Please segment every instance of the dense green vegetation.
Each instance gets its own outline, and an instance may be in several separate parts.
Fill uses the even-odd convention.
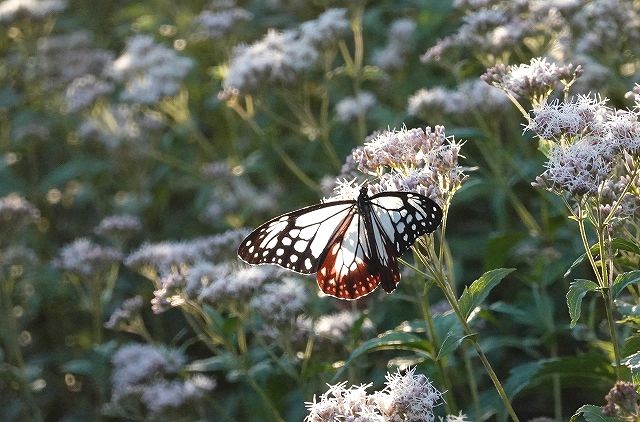
[[[485,0],[322,1],[171,1],[1,0],[0,11],[0,420],[153,420],[272,421],[501,420],[640,420],[640,265],[640,87],[636,85],[640,40],[640,3],[631,0],[515,1]],[[380,289],[353,302],[322,295],[313,278],[269,266],[252,267],[237,259],[236,248],[251,229],[279,214],[333,197],[352,198],[364,182],[374,191],[412,190],[429,196],[444,209],[444,222],[435,233],[420,238],[401,261],[402,280],[390,295]]]

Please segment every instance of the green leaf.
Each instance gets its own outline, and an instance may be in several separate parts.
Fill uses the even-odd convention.
[[[610,417],[603,414],[601,407],[593,405],[585,405],[576,410],[575,414],[571,417],[570,422],[577,422],[580,414],[583,416],[585,421],[590,422],[619,422],[620,420],[614,417]]]
[[[640,283],[640,270],[635,270],[618,275],[614,281],[612,285],[610,290],[612,299],[616,299],[621,292],[628,286],[632,284]]]
[[[436,360],[440,359],[444,356],[447,356],[454,352],[461,343],[465,337],[463,333],[463,329],[453,311],[448,311],[448,312],[434,316],[433,320],[437,337],[440,343],[440,347],[437,353]]]
[[[352,352],[343,365],[334,377],[334,380],[339,379],[342,374],[353,361],[361,356],[371,352],[383,350],[406,350],[413,351],[433,359],[435,358],[430,351],[430,344],[422,338],[408,332],[388,331],[375,338],[364,342]]]
[[[622,356],[625,357],[629,356],[629,357],[639,350],[640,350],[640,334],[635,334],[626,338],[622,350]]]
[[[543,361],[538,361],[534,362],[531,362],[519,365],[511,369],[504,386],[505,390],[510,398],[512,398],[522,390],[531,384],[533,379],[538,373],[542,367]]]
[[[581,313],[581,307],[582,301],[587,292],[596,290],[598,286],[595,282],[588,280],[578,279],[570,284],[569,290],[566,295],[568,308],[571,319],[570,327],[572,328],[576,325]]]
[[[628,367],[630,369],[632,376],[632,380],[636,385],[640,380],[640,351],[627,357],[621,361],[621,364]]]
[[[57,167],[46,176],[39,184],[39,189],[44,192],[53,187],[57,187],[62,186],[71,180],[82,177],[104,173],[112,169],[112,164],[100,159],[78,159]]]
[[[479,278],[470,285],[465,288],[460,298],[459,303],[460,309],[465,318],[468,318],[472,311],[484,301],[494,287],[495,288],[501,280],[516,269],[508,269],[502,268],[500,269],[496,269],[486,272]]]
[[[632,242],[622,238],[615,238],[609,243],[614,251],[624,251],[631,252],[636,254],[640,254],[640,247]],[[586,258],[586,254],[583,253],[572,263],[569,269],[565,272],[564,277],[569,277],[570,273],[574,269],[583,262]],[[590,246],[590,253],[594,256],[599,254],[599,246],[597,243]]]

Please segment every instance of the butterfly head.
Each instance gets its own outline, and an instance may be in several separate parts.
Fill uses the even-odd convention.
[[[360,187],[359,196],[358,200],[359,199],[363,199],[368,197],[368,186],[366,183]]]

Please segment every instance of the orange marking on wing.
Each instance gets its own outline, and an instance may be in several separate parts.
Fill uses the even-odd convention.
[[[335,244],[339,246],[329,248],[329,252],[316,274],[319,288],[326,294],[342,299],[356,299],[370,293],[376,289],[380,283],[381,278],[379,274],[372,274],[369,269],[368,265],[363,261],[355,261],[356,266],[353,270],[343,264],[338,267],[336,263],[340,243],[342,239],[338,239]]]

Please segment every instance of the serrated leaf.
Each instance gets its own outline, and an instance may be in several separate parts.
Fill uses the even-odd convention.
[[[612,299],[616,299],[618,296],[627,286],[638,283],[640,282],[640,270],[635,270],[618,275],[611,286],[610,290]]]
[[[571,417],[570,422],[577,422],[579,415],[582,415],[587,422],[620,422],[620,420],[614,417],[610,417],[603,414],[601,407],[593,405],[585,405],[576,410],[575,414]]]
[[[576,325],[581,313],[581,307],[582,301],[587,292],[596,290],[598,286],[595,282],[588,280],[578,279],[570,284],[569,290],[566,295],[568,309],[571,320],[570,327],[572,328]]]
[[[486,272],[479,278],[470,285],[465,288],[460,298],[459,303],[460,309],[465,318],[468,318],[472,311],[484,301],[491,291],[494,288],[502,281],[501,280],[516,269],[509,269],[501,268]]]
[[[435,358],[430,351],[430,346],[428,342],[422,338],[408,332],[388,331],[373,339],[368,340],[364,342],[352,352],[334,377],[334,380],[339,379],[343,372],[353,361],[361,356],[371,352],[383,350],[406,350],[413,351],[433,359]]]

